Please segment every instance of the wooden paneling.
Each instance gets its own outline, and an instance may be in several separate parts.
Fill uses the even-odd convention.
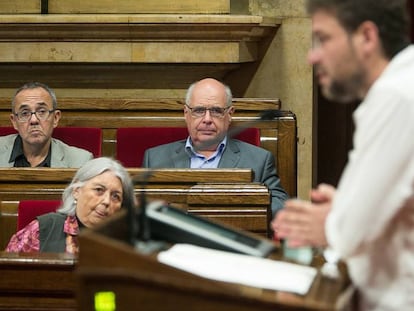
[[[237,70],[241,66],[259,61],[258,49],[264,39],[273,37],[281,23],[280,19],[248,15],[210,14],[187,14],[183,10],[177,14],[127,14],[0,14],[0,71],[4,73],[0,79],[1,88],[8,87],[14,88],[28,81],[42,81],[54,88],[61,87],[68,89],[118,88],[123,89],[185,89],[193,82],[207,76],[222,79],[231,71]],[[158,1],[132,1],[128,2],[143,2],[149,7]],[[177,6],[186,5],[180,1],[173,1]],[[197,6],[198,1],[187,0]],[[67,1],[57,1],[63,6]],[[200,1],[211,4],[216,1]],[[82,6],[85,1],[76,1]],[[118,8],[118,3],[110,8]],[[101,2],[92,1],[99,6]],[[78,94],[73,90],[73,95]]]
[[[68,14],[72,13],[76,14],[81,13],[124,13],[128,14],[139,13],[179,13],[184,14],[189,13],[212,14],[224,14],[230,12],[230,0],[182,0],[178,1],[162,0],[153,1],[139,0],[117,0],[115,5],[114,0],[102,0],[98,1],[90,0],[48,0],[48,13]],[[13,1],[7,0],[0,1],[0,12],[5,13],[40,13],[40,0],[17,0]]]
[[[257,59],[257,53],[255,45],[249,43],[225,42],[201,42],[197,43],[183,42],[178,43],[164,42],[143,43],[101,42],[78,43],[74,42],[55,42],[51,43],[39,42],[16,42],[12,45],[9,43],[0,43],[1,59],[3,62],[14,63],[21,63],[30,60],[31,63],[42,63],[46,62],[51,63],[122,63],[144,63],[144,64],[165,62],[170,63],[240,63],[253,61]]]
[[[28,14],[39,14],[41,11],[41,1],[39,0],[4,0],[0,2],[0,12],[4,14],[19,14],[23,13]]]
[[[77,310],[76,305],[75,292],[76,284],[74,272],[75,268],[75,258],[67,254],[52,254],[48,253],[38,254],[32,254],[28,253],[16,254],[0,252],[0,310],[18,310],[22,311],[37,310],[66,311],[73,310]]]
[[[102,0],[98,1],[92,0],[67,0],[63,1],[59,0],[49,0],[49,13],[62,13],[66,14],[89,13],[124,13],[128,14],[139,13],[173,13],[184,14],[188,13],[211,14],[224,14],[230,12],[230,0],[182,0],[178,1],[162,0],[153,1],[141,0],[117,0],[115,6],[113,0]]]

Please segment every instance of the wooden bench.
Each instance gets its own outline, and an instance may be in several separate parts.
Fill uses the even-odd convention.
[[[0,310],[56,310],[62,311],[77,310],[75,295],[76,281],[74,272],[75,268],[76,259],[72,256],[68,254],[53,254],[49,253],[37,254],[23,253],[19,254],[0,252]]]
[[[251,182],[253,177],[252,171],[248,169],[158,169],[153,171],[144,190],[138,181],[135,186],[136,195],[144,191],[147,196],[148,200],[161,199],[166,201],[191,213],[201,215],[208,218],[223,222],[229,225],[266,236],[270,236],[269,223],[271,219],[270,208],[270,195],[266,186]],[[19,201],[27,199],[60,199],[63,191],[74,175],[77,169],[67,169],[15,168],[2,168],[0,174],[0,249],[4,249],[12,234],[16,231],[17,219],[17,210]],[[148,171],[145,168],[127,169],[133,177],[140,176]]]
[[[185,126],[183,111],[184,101],[175,99],[129,99],[107,98],[58,98],[58,106],[62,111],[62,118],[59,126],[98,127],[103,129],[102,154],[106,156],[116,156],[116,129],[123,127],[176,127]],[[296,196],[297,190],[297,145],[296,116],[290,111],[280,111],[279,115],[273,119],[258,121],[258,116],[266,110],[277,110],[281,108],[280,100],[276,99],[237,98],[233,100],[236,109],[231,126],[248,127],[256,127],[260,129],[261,143],[262,147],[272,152],[275,158],[277,170],[283,186],[290,196]],[[10,99],[0,97],[0,126],[10,126],[9,116],[11,109]]]

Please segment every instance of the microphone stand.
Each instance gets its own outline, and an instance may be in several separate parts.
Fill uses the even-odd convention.
[[[166,243],[162,241],[156,241],[151,239],[151,233],[150,220],[148,217],[146,212],[147,204],[145,188],[152,173],[149,169],[148,171],[137,177],[133,179],[134,182],[137,181],[140,183],[141,189],[139,209],[138,214],[135,214],[131,221],[134,223],[132,228],[136,228],[136,224],[138,224],[138,230],[132,230],[137,233],[137,236],[133,237],[133,244],[137,250],[139,252],[143,254],[149,254],[166,248]]]
[[[228,130],[227,135],[230,138],[232,138],[250,127],[254,127],[258,122],[272,120],[276,118],[281,118],[285,116],[286,112],[280,110],[272,109],[268,109],[270,110],[265,110],[256,118],[251,121],[245,123],[245,124],[232,127]],[[219,143],[224,137],[218,137],[220,138],[215,138],[208,140],[204,142],[198,146],[193,146],[197,150],[201,150]]]

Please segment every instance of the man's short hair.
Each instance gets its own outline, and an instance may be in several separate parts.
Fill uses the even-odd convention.
[[[12,102],[12,111],[14,111],[15,103],[15,99],[18,94],[22,91],[24,90],[31,89],[41,88],[48,92],[48,93],[52,99],[53,109],[57,109],[57,101],[55,93],[49,86],[40,82],[27,82],[19,88],[16,91],[13,97]]]
[[[348,33],[353,33],[364,21],[372,21],[378,28],[383,50],[386,57],[391,59],[392,57],[404,48],[409,45],[410,41],[409,33],[410,31],[410,19],[408,13],[408,5],[406,0],[307,0],[307,7],[308,13],[312,14],[319,10],[327,10],[336,16],[340,24],[346,29]]]

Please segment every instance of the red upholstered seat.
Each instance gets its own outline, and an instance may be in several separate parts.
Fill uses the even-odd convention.
[[[260,146],[261,145],[260,136],[260,130],[257,128],[246,128],[239,133],[235,135],[235,138],[240,140],[251,144],[256,146]]]
[[[144,153],[146,149],[167,143],[188,138],[188,133],[187,128],[183,127],[137,127],[133,128],[118,128],[117,131],[116,158],[126,167],[140,167],[142,164]]]
[[[102,128],[84,127],[56,127],[53,132],[53,137],[58,139],[64,142],[69,145],[77,147],[82,148],[91,152],[94,157],[100,157],[102,154]]]
[[[17,133],[17,132],[14,128],[10,126],[11,127],[0,127],[0,136],[4,136]]]
[[[125,167],[140,167],[142,164],[144,153],[146,149],[167,143],[179,140],[186,139],[188,135],[188,131],[186,127],[136,127],[134,128],[118,128],[116,136],[117,136],[116,153],[117,158]],[[256,128],[247,128],[236,135],[235,138],[239,139],[257,146],[260,146],[260,131]]]
[[[102,128],[82,127],[58,127],[54,129],[52,136],[64,142],[69,145],[77,147],[82,148],[91,152],[95,156],[93,157],[98,157],[102,155]],[[18,132],[12,127],[0,127],[0,136],[4,136]]]
[[[19,202],[18,209],[17,231],[23,228],[36,218],[36,217],[50,212],[54,212],[60,206],[61,202],[60,200],[24,200]]]

